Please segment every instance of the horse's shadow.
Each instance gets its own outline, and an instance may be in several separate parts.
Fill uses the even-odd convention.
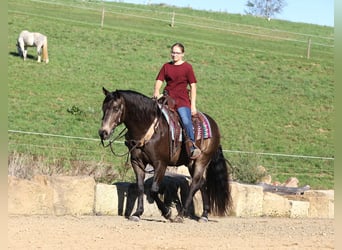
[[[189,192],[189,185],[188,181],[186,177],[182,175],[177,175],[169,176],[165,175],[159,189],[159,194],[163,196],[163,199],[167,207],[174,206],[176,207],[178,214],[182,211],[186,198]],[[127,218],[131,215],[137,199],[138,195],[137,183],[119,182],[116,183],[118,196],[118,214]],[[144,185],[146,198],[147,202],[151,204],[154,202],[152,197],[150,195],[150,191],[153,181],[153,177],[146,179]],[[189,219],[199,220],[199,218],[195,213],[194,204],[192,203],[189,209]],[[125,197],[126,199],[126,205],[124,209]],[[160,223],[162,221],[156,220]],[[146,220],[152,220],[151,218]]]
[[[23,57],[17,52],[9,52],[10,55],[14,57]],[[35,59],[35,56],[28,54],[27,55],[27,59]]]

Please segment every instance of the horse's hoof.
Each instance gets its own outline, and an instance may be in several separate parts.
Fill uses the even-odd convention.
[[[207,223],[208,222],[208,218],[207,217],[203,217],[203,216],[199,218],[198,222],[203,223]]]
[[[180,216],[176,216],[173,221],[173,222],[178,223],[183,223],[184,222],[184,218]]]
[[[171,217],[172,212],[171,209],[167,209],[169,210],[165,213],[167,214],[162,214],[164,218],[169,220]]]
[[[131,216],[127,219],[129,219],[129,221],[139,222],[140,221],[140,217],[136,216]]]
[[[172,213],[171,209],[169,209],[169,211],[164,215],[163,215],[165,219],[170,220]]]

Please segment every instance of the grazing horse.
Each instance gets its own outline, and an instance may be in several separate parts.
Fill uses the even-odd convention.
[[[180,145],[171,155],[172,137],[169,124],[162,111],[162,108],[157,101],[142,94],[134,91],[126,90],[118,90],[111,92],[104,88],[102,92],[106,95],[102,105],[103,114],[101,127],[98,132],[103,146],[105,140],[109,140],[114,130],[118,125],[123,123],[127,129],[125,136],[125,143],[129,150],[130,154],[130,161],[136,177],[136,182],[138,189],[138,201],[136,211],[128,219],[138,222],[144,211],[143,197],[144,193],[144,182],[147,164],[149,164],[153,167],[154,171],[153,181],[151,186],[150,195],[156,203],[163,217],[171,221],[182,222],[184,217],[189,216],[189,212],[194,194],[200,189],[203,202],[203,211],[199,221],[204,222],[208,221],[208,214],[223,216],[228,214],[231,203],[231,193],[230,186],[228,182],[228,161],[224,158],[220,142],[220,136],[219,129],[215,121],[210,116],[205,115],[211,127],[211,137],[206,139],[197,139],[196,144],[201,150],[200,156],[195,159],[190,159],[184,138],[175,141]],[[179,166],[186,165],[192,178],[189,191],[182,212],[178,214],[175,218],[171,218],[171,209],[159,198],[158,193],[160,186],[166,171],[167,166]]]
[[[17,44],[16,44],[19,55],[23,57],[25,61],[27,57],[27,47],[36,47],[37,51],[38,58],[37,62],[41,62],[41,55],[44,62],[47,63],[49,62],[47,46],[47,36],[37,32],[30,32],[26,30],[25,30],[20,33],[20,34],[17,40]]]

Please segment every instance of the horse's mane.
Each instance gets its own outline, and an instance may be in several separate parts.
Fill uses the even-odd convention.
[[[136,91],[130,90],[116,90],[116,93],[123,96],[126,102],[126,105],[129,105],[130,109],[133,108],[134,114],[138,119],[139,120],[146,120],[150,117],[154,117],[157,115],[161,115],[161,111],[158,107],[157,102],[153,100],[145,95]]]

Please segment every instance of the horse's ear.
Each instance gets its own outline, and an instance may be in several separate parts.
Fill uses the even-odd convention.
[[[103,87],[102,89],[104,94],[107,96],[110,92],[111,91],[109,91],[105,88]]]

